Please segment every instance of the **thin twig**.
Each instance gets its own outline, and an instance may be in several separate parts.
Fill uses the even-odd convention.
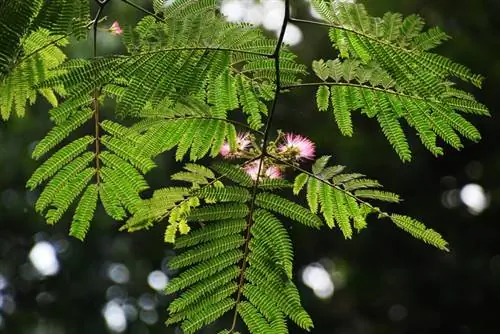
[[[268,153],[267,152],[266,156],[278,162],[289,166],[300,172],[305,174],[312,178],[313,178],[335,189],[340,191],[356,200],[357,201],[367,206],[378,214],[385,217],[389,218],[390,214],[382,211],[378,208],[351,193],[351,192],[347,191],[341,187],[330,182],[300,167],[280,158]]]
[[[371,90],[385,93],[402,97],[424,101],[430,101],[424,97],[416,96],[398,92],[393,90],[377,87],[360,84],[358,84],[347,82],[311,82],[309,83],[303,83],[287,85],[282,87],[282,90],[285,90],[295,88],[307,87],[328,86],[342,86],[358,88],[367,89]]]
[[[382,40],[376,37],[354,29],[338,24],[315,21],[303,19],[294,18],[290,18],[290,22],[297,23],[302,23],[314,25],[324,26],[344,31],[358,35],[375,42],[381,44],[391,47],[391,48],[401,50],[408,53],[412,53],[413,50],[406,49],[402,47],[397,46],[392,43]]]
[[[150,15],[156,18],[158,21],[165,22],[165,20],[154,13],[137,4],[132,2],[128,0],[122,0],[123,2],[148,15]]]
[[[290,0],[285,0],[285,11],[281,29],[274,52],[269,58],[274,59],[276,80],[275,81],[275,93],[273,101],[264,130],[261,154],[257,157],[260,159],[256,178],[252,188],[252,196],[250,202],[250,207],[248,216],[245,240],[244,251],[240,273],[234,312],[232,324],[229,333],[233,333],[236,326],[238,311],[238,305],[241,299],[243,291],[243,287],[245,280],[245,273],[247,266],[247,259],[250,250],[249,245],[251,237],[251,231],[253,224],[253,215],[256,205],[255,203],[258,190],[258,186],[262,169],[263,168],[264,158],[267,154],[267,146],[269,139],[271,125],[276,108],[281,89],[280,74],[280,56],[279,56],[285,33],[290,17]]]
[[[93,95],[94,117],[94,124],[95,146],[95,157],[96,179],[96,183],[98,187],[100,184],[100,173],[101,169],[100,162],[100,117],[99,100],[100,87],[95,87]],[[99,7],[97,11],[96,15],[93,21],[93,57],[96,58],[97,56],[97,25],[99,21],[100,16],[102,13],[109,0],[103,1],[95,0]]]

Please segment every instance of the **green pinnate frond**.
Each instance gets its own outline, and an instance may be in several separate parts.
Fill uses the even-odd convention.
[[[129,127],[124,126],[118,123],[108,120],[100,121],[100,125],[103,130],[114,137],[119,137],[125,141],[129,141],[136,145],[141,145],[142,141],[140,137],[140,134]]]
[[[122,220],[127,217],[127,213],[120,200],[118,196],[114,191],[113,185],[110,183],[101,183],[99,186],[99,198],[101,202],[106,213],[111,217],[116,220]]]
[[[219,302],[209,305],[201,312],[196,315],[193,312],[193,317],[186,320],[181,326],[182,331],[187,334],[196,332],[202,327],[207,324],[211,323],[220,317],[234,307],[235,301],[230,298],[226,298]]]
[[[358,232],[363,229],[367,227],[366,218],[366,214],[361,210],[360,206],[354,197],[350,196],[351,195],[344,194],[346,206],[349,213],[350,218],[352,218],[353,222],[353,226]]]
[[[435,231],[431,229],[426,228],[426,226],[420,222],[410,217],[396,214],[392,214],[389,218],[391,219],[393,223],[400,228],[406,231],[412,235],[416,238],[421,240],[438,248],[444,250],[448,251],[447,242],[443,239],[441,235]]]
[[[181,171],[171,175],[171,179],[173,180],[180,181],[189,182],[193,184],[193,188],[195,186],[204,185],[209,183],[209,180],[204,176],[196,173],[190,172]]]
[[[233,249],[239,248],[245,241],[242,235],[236,234],[238,235],[229,235],[229,236],[220,238],[189,250],[177,256],[169,262],[169,267],[173,269],[178,269],[186,267],[211,258],[217,257],[217,255]]]
[[[316,103],[320,111],[325,111],[329,108],[330,91],[327,86],[319,86],[317,91],[316,94]]]
[[[213,223],[209,223],[209,224],[191,232],[187,235],[181,236],[175,241],[174,248],[176,249],[188,247],[210,241],[240,232],[242,232],[247,227],[247,222],[243,219],[229,219],[225,220],[219,221]]]
[[[388,202],[399,203],[400,199],[398,195],[390,192],[378,190],[368,189],[359,189],[354,192],[355,196],[362,198],[366,198],[378,200]]]
[[[373,188],[382,187],[382,185],[376,180],[361,178],[362,179],[359,178],[351,180],[345,182],[344,185],[344,189],[348,191],[352,191],[357,189],[366,188]]]
[[[48,224],[55,224],[62,218],[63,214],[67,211],[69,207],[80,194],[91,179],[95,172],[95,168],[87,168],[73,177],[72,182],[68,183],[62,188],[54,199],[51,205],[53,208],[49,209],[45,215]]]
[[[289,279],[292,279],[293,265],[293,253],[291,241],[286,230],[278,219],[268,211],[260,209],[257,209],[254,214],[255,225],[251,230],[252,235],[256,238],[260,240],[270,248],[273,250],[273,257],[278,264],[282,266]]]
[[[278,179],[280,178],[274,179],[268,178],[264,178],[259,181],[259,188],[263,190],[278,190],[292,187],[291,183],[285,179]]]
[[[87,37],[87,26],[90,20],[89,13],[90,8],[88,0],[51,0],[53,1],[46,2],[39,14],[35,22],[36,25],[46,28],[55,34],[71,34],[79,39]]]
[[[459,114],[449,109],[445,108],[441,106],[433,105],[435,111],[438,116],[442,119],[446,121],[449,125],[463,136],[468,139],[476,142],[480,140],[481,136],[478,130],[469,122],[465,119]]]
[[[67,120],[52,128],[49,132],[36,146],[31,156],[35,159],[39,159],[43,155],[53,148],[67,137],[74,131],[92,117],[94,113],[92,109],[85,109],[73,115]]]
[[[318,175],[321,179],[327,180],[336,177],[335,181],[336,180],[338,180],[338,176],[346,167],[347,166],[339,165],[335,165],[333,166],[329,166],[325,168]],[[364,176],[361,174],[359,174],[359,176]]]
[[[348,91],[346,87],[342,86],[332,87],[331,92],[331,98],[335,119],[341,133],[347,136],[352,136],[353,132],[352,123],[349,104],[348,97]]]
[[[402,47],[406,46],[405,42],[413,39],[419,35],[424,27],[425,23],[421,17],[415,14],[413,14],[404,18],[400,28],[401,38]]]
[[[212,170],[204,166],[196,164],[191,163],[187,163],[184,167],[187,171],[201,175],[207,178],[208,179],[215,179],[215,175]]]
[[[254,129],[259,129],[263,126],[259,105],[259,101],[255,91],[251,83],[244,79],[243,76],[240,75],[236,77],[236,81],[239,100],[242,107],[243,112],[248,115],[248,122],[250,127]]]
[[[145,123],[146,127],[139,145],[137,148],[137,152],[143,155],[152,157],[178,146],[176,154],[176,160],[182,160],[190,149],[189,159],[193,161],[199,160],[207,155],[214,157],[219,154],[219,150],[225,140],[231,142],[235,141],[236,135],[236,131],[233,124],[230,124],[228,120],[215,118],[213,114],[213,109],[204,104],[199,103],[194,100],[186,100],[173,106],[164,106],[161,112],[154,114],[144,114],[155,120],[153,123]]]
[[[49,31],[45,29],[42,29],[32,32],[21,40],[22,50],[19,50],[19,55],[25,56],[11,59],[10,61],[8,72],[0,71],[0,115],[6,121],[13,112],[20,117],[24,116],[26,104],[32,105],[36,100],[37,93],[43,94],[52,105],[57,105],[58,102],[55,96],[56,91],[60,92],[62,86],[58,85],[43,89],[36,87],[39,83],[53,76],[53,72],[54,68],[61,64],[67,58],[59,48],[67,43],[67,39],[60,39],[50,35]],[[50,45],[40,50],[40,45],[46,45]],[[1,78],[3,73],[6,78]],[[2,61],[0,53],[0,64]]]
[[[259,333],[268,334],[273,333],[273,331],[269,324],[261,313],[249,302],[243,301],[238,306],[238,314],[239,314],[251,333]]]
[[[247,205],[239,203],[227,203],[208,205],[192,210],[187,220],[194,221],[208,221],[221,219],[240,218],[245,217],[248,213],[249,209]]]
[[[377,114],[377,119],[385,136],[398,154],[400,158],[404,162],[411,160],[411,152],[403,130],[396,117],[389,113],[390,112],[382,111]]]
[[[307,174],[302,173],[298,175],[297,175],[294,181],[293,188],[293,193],[294,195],[298,195],[303,188],[306,183],[308,179],[308,178]]]
[[[120,171],[107,166],[102,166],[99,173],[104,183],[109,183],[109,190],[113,192],[116,196],[120,203],[128,212],[133,213],[140,207],[142,201],[138,193],[134,188],[135,185],[125,178]]]
[[[74,141],[60,149],[49,158],[41,165],[38,167],[27,182],[27,188],[33,189],[44,181],[52,176],[65,165],[70,162],[83,152],[87,147],[91,143],[94,141],[94,137],[90,136],[85,136]]]
[[[403,24],[403,19],[401,13],[391,13],[389,12],[384,14],[383,19],[382,17],[383,26],[382,30],[384,33],[383,39],[389,41],[393,41],[397,40],[400,36]]]
[[[83,96],[78,98],[69,100],[64,102],[53,108],[49,111],[50,118],[57,126],[63,123],[69,118],[76,112],[80,112],[82,109],[85,110],[90,106],[93,100],[91,96]]]
[[[328,78],[330,74],[330,70],[328,66],[328,63],[323,60],[324,59],[320,59],[318,60],[313,60],[312,63],[312,68],[317,77],[321,79],[322,81],[326,81]],[[326,95],[327,92],[324,92],[320,95]],[[319,94],[320,93],[317,93],[317,99]],[[325,86],[321,86],[318,88],[320,88]],[[323,98],[320,100],[324,100],[324,96]],[[329,96],[329,91],[328,94]],[[319,106],[319,101],[318,104]]]
[[[134,145],[132,143],[107,135],[105,135],[100,138],[102,144],[108,148],[112,152],[121,158],[129,162],[140,171],[143,173],[147,172],[156,166],[156,165],[152,160],[145,156],[135,153],[136,150]]]
[[[307,188],[306,199],[309,207],[312,213],[317,213],[318,209],[318,190],[320,185],[318,180],[313,178],[310,178],[307,183],[306,190]]]
[[[257,261],[256,257],[250,256],[250,266],[246,273],[246,279],[254,285],[265,287],[265,292],[269,299],[273,300],[277,307],[287,316],[303,329],[310,329],[312,326],[312,321],[308,314],[304,310],[297,299],[298,293],[294,284],[290,281],[284,281],[277,268],[268,268],[264,263]]]
[[[452,146],[458,149],[462,147],[459,137],[451,130],[456,129],[461,135],[474,141],[479,140],[479,133],[468,124],[460,120],[449,120],[453,125],[446,126],[439,113],[440,109],[487,115],[487,109],[470,95],[455,88],[450,88],[450,81],[462,80],[480,87],[483,77],[472,73],[469,69],[442,56],[427,51],[449,37],[436,27],[421,33],[424,22],[420,17],[414,15],[404,18],[398,13],[388,13],[381,18],[361,19],[366,15],[362,4],[342,3],[318,0],[313,0],[312,5],[330,25],[329,34],[335,47],[340,51],[339,59],[313,61],[313,70],[322,81],[318,86],[331,86],[331,101],[338,125],[343,134],[351,135],[350,112],[360,109],[370,117],[376,116],[386,136],[402,160],[409,162],[411,155],[405,136],[397,120],[403,118],[416,129],[423,144],[435,155],[441,155],[443,150],[435,145],[435,135],[439,136]],[[319,88],[317,95],[317,106],[322,111],[328,109],[323,88]]]
[[[329,160],[330,160],[331,156],[325,155],[326,156],[322,156],[317,159],[316,160],[312,166],[312,171],[314,174],[318,174],[322,173],[327,165]]]
[[[415,49],[418,50],[426,51],[434,48],[450,38],[450,37],[438,27],[433,27],[426,31],[421,33],[413,39]]]
[[[245,316],[252,317],[252,314],[245,315],[239,310],[240,315],[249,328],[250,331],[254,333],[288,333],[288,329],[286,323],[284,315],[277,307],[274,301],[266,293],[265,286],[261,287],[251,284],[246,284],[243,290],[243,294],[249,302],[244,302],[241,304],[249,305],[254,308],[254,315],[260,320],[256,323],[260,325],[260,330],[251,329],[256,324],[248,324],[253,319],[245,319]]]
[[[90,184],[87,188],[82,196],[74,214],[69,234],[70,235],[78,239],[83,241],[89,228],[91,219],[93,218],[95,209],[97,204],[98,194],[98,188],[96,184]]]
[[[135,168],[127,162],[118,156],[108,151],[100,152],[99,158],[105,165],[119,172],[122,178],[129,184],[130,184],[135,193],[139,193],[150,188],[145,180],[143,175],[138,172],[136,168]]]
[[[229,163],[220,162],[212,165],[211,168],[221,175],[230,180],[242,186],[246,187],[250,187],[253,183],[253,182],[249,175],[241,168]]]
[[[166,322],[167,325],[180,322],[189,318],[196,317],[210,306],[223,300],[230,296],[234,293],[238,286],[234,283],[229,283],[225,285],[212,292],[210,295],[204,296],[204,298],[197,303],[189,306],[182,311],[177,313],[171,313],[168,318]]]
[[[302,206],[296,203],[274,194],[268,193],[259,193],[256,197],[256,204],[264,209],[270,210],[278,213],[286,217],[308,226],[318,228],[322,225],[322,223],[318,216],[312,213],[308,210]]]
[[[74,176],[81,172],[94,158],[94,154],[90,152],[85,152],[80,156],[72,161],[61,169],[51,178],[38,198],[35,206],[35,210],[40,213],[44,211],[52,202],[59,192],[67,183],[72,181]]]
[[[444,119],[443,119],[439,113],[433,113],[427,116],[429,120],[432,130],[447,143],[455,149],[459,150],[464,147],[460,138],[455,131],[451,125]]]
[[[209,276],[225,269],[238,262],[243,256],[242,252],[237,250],[231,250],[216,257],[201,263],[183,272],[178,276],[172,279],[167,286],[165,292],[170,294],[190,286]]]
[[[356,173],[340,173],[342,174],[337,174],[331,178],[333,184],[338,185],[343,184],[350,181],[361,178],[365,176],[364,174]]]
[[[153,193],[152,198],[141,201],[135,212],[121,228],[123,230],[134,231],[150,227],[152,223],[164,219],[169,213],[173,209],[181,203],[185,202],[190,193],[189,188],[181,187],[170,187],[157,190]]]
[[[336,223],[346,239],[350,239],[352,236],[352,230],[350,222],[350,217],[345,199],[344,193],[337,189],[331,187],[327,185],[321,184],[321,186],[318,190],[320,203],[321,203],[321,210],[327,224],[330,228],[334,227]]]
[[[390,202],[399,202],[399,196],[393,193],[376,189],[382,187],[378,181],[366,178],[363,174],[357,173],[340,173],[344,170],[345,166],[337,165],[327,166],[330,156],[322,156],[315,161],[312,167],[313,173],[302,173],[297,177],[301,177],[307,185],[306,190],[306,199],[308,200],[311,212],[315,213],[319,210],[327,225],[331,228],[337,226],[342,232],[345,238],[352,239],[353,232],[353,228],[359,231],[366,227],[366,217],[369,213],[376,212],[381,213],[379,209],[366,202],[366,199],[372,199]]]
[[[221,188],[213,187],[205,187],[195,191],[194,192],[195,195],[208,200],[220,202],[248,202],[251,198],[250,192],[247,189],[236,186],[226,186]]]
[[[469,113],[479,115],[490,116],[490,113],[487,108],[483,104],[478,102],[474,100],[459,98],[447,98],[445,100],[446,104],[452,108],[460,111],[465,113]]]
[[[209,277],[205,280],[194,285],[185,291],[176,299],[169,304],[168,310],[171,314],[183,311],[202,302],[201,299],[207,298],[207,295],[211,295],[220,288],[224,289],[229,288],[226,283],[231,282],[230,286],[231,286],[230,290],[235,291],[237,287],[232,281],[236,279],[239,273],[239,268],[236,266],[231,266]]]

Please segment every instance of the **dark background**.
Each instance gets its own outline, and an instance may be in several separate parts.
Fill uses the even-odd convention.
[[[330,114],[315,112],[313,89],[297,90],[281,99],[274,125],[278,128],[305,134],[318,144],[320,154],[331,154],[335,162],[379,180],[390,190],[401,194],[405,200],[402,205],[388,208],[420,219],[443,234],[450,244],[450,253],[440,252],[412,238],[385,221],[370,220],[368,229],[346,242],[337,230],[316,232],[297,227],[291,230],[295,244],[296,276],[305,308],[310,312],[315,324],[314,333],[359,334],[398,333],[500,333],[500,231],[496,215],[500,206],[499,176],[500,170],[498,104],[497,96],[500,89],[500,2],[492,0],[471,1],[459,0],[421,1],[413,0],[365,0],[371,15],[382,15],[386,11],[421,14],[430,26],[440,25],[453,39],[437,50],[487,77],[482,91],[468,88],[491,109],[493,118],[467,116],[481,131],[484,139],[477,144],[466,142],[461,153],[446,147],[444,157],[435,158],[423,148],[415,134],[407,130],[414,155],[412,163],[402,164],[374,122],[356,113],[354,138],[341,137]],[[117,231],[119,226],[99,210],[84,244],[66,236],[70,217],[55,226],[46,226],[33,207],[37,194],[25,190],[24,184],[37,165],[29,157],[33,145],[51,128],[47,115],[48,106],[41,101],[28,111],[27,117],[0,124],[0,333],[108,333],[102,310],[110,299],[128,305],[138,312],[130,311],[126,333],[178,333],[163,326],[168,298],[157,293],[147,284],[147,275],[154,270],[162,270],[169,275],[165,262],[173,253],[163,241],[163,225],[148,231],[131,234]],[[294,49],[305,64],[322,57],[333,57],[326,33],[321,27],[302,27],[304,41]],[[29,251],[39,241],[49,241],[56,249],[60,267],[58,274],[50,277],[37,276],[28,258]],[[335,289],[332,297],[320,300],[301,280],[302,269],[312,263],[319,263],[331,273]],[[483,187],[490,204],[482,213],[473,214],[458,196],[460,189],[471,182]],[[134,23],[142,14],[118,1],[113,1],[105,26],[117,19],[122,23]],[[153,189],[167,184],[169,173],[177,168],[166,156],[148,178]],[[121,51],[119,39],[104,32],[98,44],[102,53]],[[129,274],[128,280],[120,284],[112,281],[108,273],[113,264],[123,264]],[[68,50],[71,56],[89,56],[90,44],[84,42]],[[306,4],[296,0],[300,17],[307,17]],[[208,328],[203,333],[213,333],[215,328]],[[291,331],[297,334],[300,330],[292,326]]]

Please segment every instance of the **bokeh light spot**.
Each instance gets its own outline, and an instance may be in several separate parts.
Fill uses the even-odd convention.
[[[128,268],[123,264],[119,263],[113,263],[108,266],[107,274],[108,276],[113,282],[121,284],[127,283],[129,281],[130,275]]]
[[[157,310],[141,310],[139,316],[141,320],[145,323],[149,325],[151,325],[155,324],[158,320],[158,313],[155,311]]]
[[[330,275],[323,266],[319,263],[312,263],[304,268],[302,272],[302,279],[305,285],[311,288],[317,297],[322,299],[326,299],[332,296],[334,291],[334,286]]]
[[[29,254],[30,261],[39,274],[43,276],[51,276],[57,274],[59,270],[59,263],[56,255],[56,251],[54,247],[49,242],[45,241],[39,241],[34,245]]]
[[[127,322],[124,310],[114,301],[109,301],[105,306],[102,312],[104,318],[106,322],[107,327],[112,331],[121,333],[125,331],[127,327]]]
[[[4,275],[0,274],[0,290],[1,290],[5,289],[8,285],[8,281],[6,277]]]
[[[165,288],[168,283],[168,277],[161,271],[157,270],[152,272],[151,272],[148,276],[147,280],[150,287],[157,291],[161,291]]]
[[[153,295],[149,293],[144,293],[139,297],[138,302],[139,307],[144,310],[152,310],[156,307],[157,301],[154,295]]]
[[[479,214],[487,208],[489,204],[489,201],[487,197],[483,188],[479,184],[471,183],[464,186],[460,191],[460,198],[464,204],[468,207],[470,214]]]

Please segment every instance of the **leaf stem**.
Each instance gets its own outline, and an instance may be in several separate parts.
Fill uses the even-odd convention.
[[[267,150],[267,145],[269,140],[270,130],[274,114],[276,109],[279,96],[281,91],[280,72],[280,51],[282,46],[285,33],[290,17],[290,0],[285,0],[285,4],[283,21],[275,49],[272,55],[268,55],[269,58],[274,59],[275,71],[275,93],[271,108],[265,125],[263,137],[261,153],[258,157],[260,159],[256,178],[252,188],[252,196],[250,202],[250,207],[248,216],[244,248],[244,253],[240,273],[235,304],[235,308],[231,327],[228,333],[234,333],[236,326],[238,311],[238,307],[242,297],[243,287],[245,280],[245,274],[247,267],[247,259],[250,251],[249,246],[251,235],[251,231],[253,224],[253,216],[256,206],[256,199],[259,181],[264,161],[264,157],[268,155]]]
[[[305,87],[315,87],[324,85],[325,86],[344,86],[358,88],[367,89],[380,92],[398,96],[413,99],[429,102],[428,98],[421,97],[398,92],[390,89],[386,89],[378,87],[370,86],[361,84],[357,84],[348,82],[310,82],[308,83],[302,83],[283,86],[282,90]]]
[[[96,183],[98,187],[100,183],[100,168],[101,170],[100,161],[100,116],[99,101],[100,87],[95,87],[93,94],[94,121],[95,150],[95,157],[96,179]],[[103,11],[109,0],[103,1],[95,0],[99,7],[93,21],[93,58],[95,59],[97,56],[97,24],[99,23],[99,19]]]

